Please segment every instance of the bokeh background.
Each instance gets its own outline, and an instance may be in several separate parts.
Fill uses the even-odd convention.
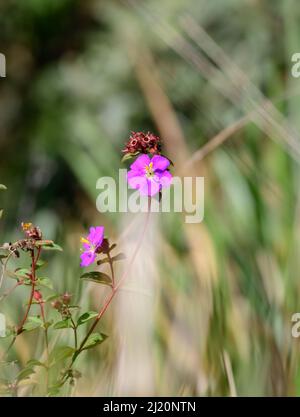
[[[99,213],[96,209],[96,180],[102,176],[117,177],[122,149],[132,130],[150,130],[162,136],[166,153],[175,163],[174,174],[205,176],[205,220],[200,224],[186,225],[183,215],[173,213],[156,216],[152,221],[149,234],[132,271],[126,290],[115,300],[100,326],[110,337],[102,346],[83,355],[78,365],[83,375],[71,392],[66,390],[61,395],[202,395],[296,395],[300,393],[299,341],[291,335],[291,316],[300,310],[299,204],[300,148],[299,130],[300,80],[291,76],[291,55],[300,51],[300,8],[297,0],[150,0],[146,1],[96,0],[1,0],[0,5],[0,50],[7,58],[7,77],[0,79],[0,181],[9,189],[0,195],[4,215],[0,223],[1,241],[12,241],[20,236],[20,221],[31,221],[39,225],[46,236],[64,247],[64,252],[49,255],[47,273],[53,280],[57,292],[70,291],[83,306],[96,310],[101,302],[105,289],[79,282],[79,238],[90,225],[102,224],[115,242],[133,220],[133,225],[123,245],[133,246],[143,218],[121,214]],[[19,337],[14,349],[18,367],[42,353],[42,335],[31,334]],[[0,309],[13,324],[21,314],[25,293],[20,290],[0,304]],[[54,342],[61,343],[71,337],[66,329]],[[37,373],[32,380],[40,381]],[[11,285],[6,279],[5,289]]]

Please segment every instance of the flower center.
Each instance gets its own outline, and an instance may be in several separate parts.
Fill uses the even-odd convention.
[[[90,250],[89,248],[88,252],[94,252],[96,248],[95,247],[89,240],[83,237],[81,237],[81,243],[84,243],[89,245],[90,246]]]
[[[153,177],[154,175],[153,164],[151,161],[148,167],[148,165],[145,166],[146,177],[149,178]]]

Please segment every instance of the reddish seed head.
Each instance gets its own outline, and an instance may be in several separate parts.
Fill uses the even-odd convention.
[[[150,132],[145,133],[143,132],[132,132],[129,140],[123,152],[124,154],[133,153],[143,153],[160,154],[161,148],[161,141],[159,137]]]

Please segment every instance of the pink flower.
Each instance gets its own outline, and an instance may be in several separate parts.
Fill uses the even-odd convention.
[[[130,166],[130,170],[127,174],[128,184],[134,189],[138,189],[141,195],[149,196],[153,196],[159,192],[164,187],[170,187],[172,180],[172,176],[168,170],[170,163],[168,159],[162,156],[158,155],[154,155],[151,160],[147,154],[143,154],[138,157],[134,163]]]
[[[86,267],[93,263],[95,261],[96,257],[97,250],[101,247],[104,237],[104,228],[103,226],[99,226],[97,227],[92,227],[91,226],[89,235],[85,238],[81,238],[81,242],[83,243],[83,252],[80,257],[81,258],[81,262],[80,266],[82,267]]]

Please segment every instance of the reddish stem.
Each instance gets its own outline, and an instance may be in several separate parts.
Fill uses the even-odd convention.
[[[36,265],[40,255],[41,249],[41,247],[38,248],[36,259],[34,256],[34,250],[31,251],[31,261],[32,259],[31,268],[31,292],[27,308],[24,316],[19,326],[17,331],[17,335],[18,335],[22,333],[24,324],[25,324],[32,305],[34,295],[36,278]]]

